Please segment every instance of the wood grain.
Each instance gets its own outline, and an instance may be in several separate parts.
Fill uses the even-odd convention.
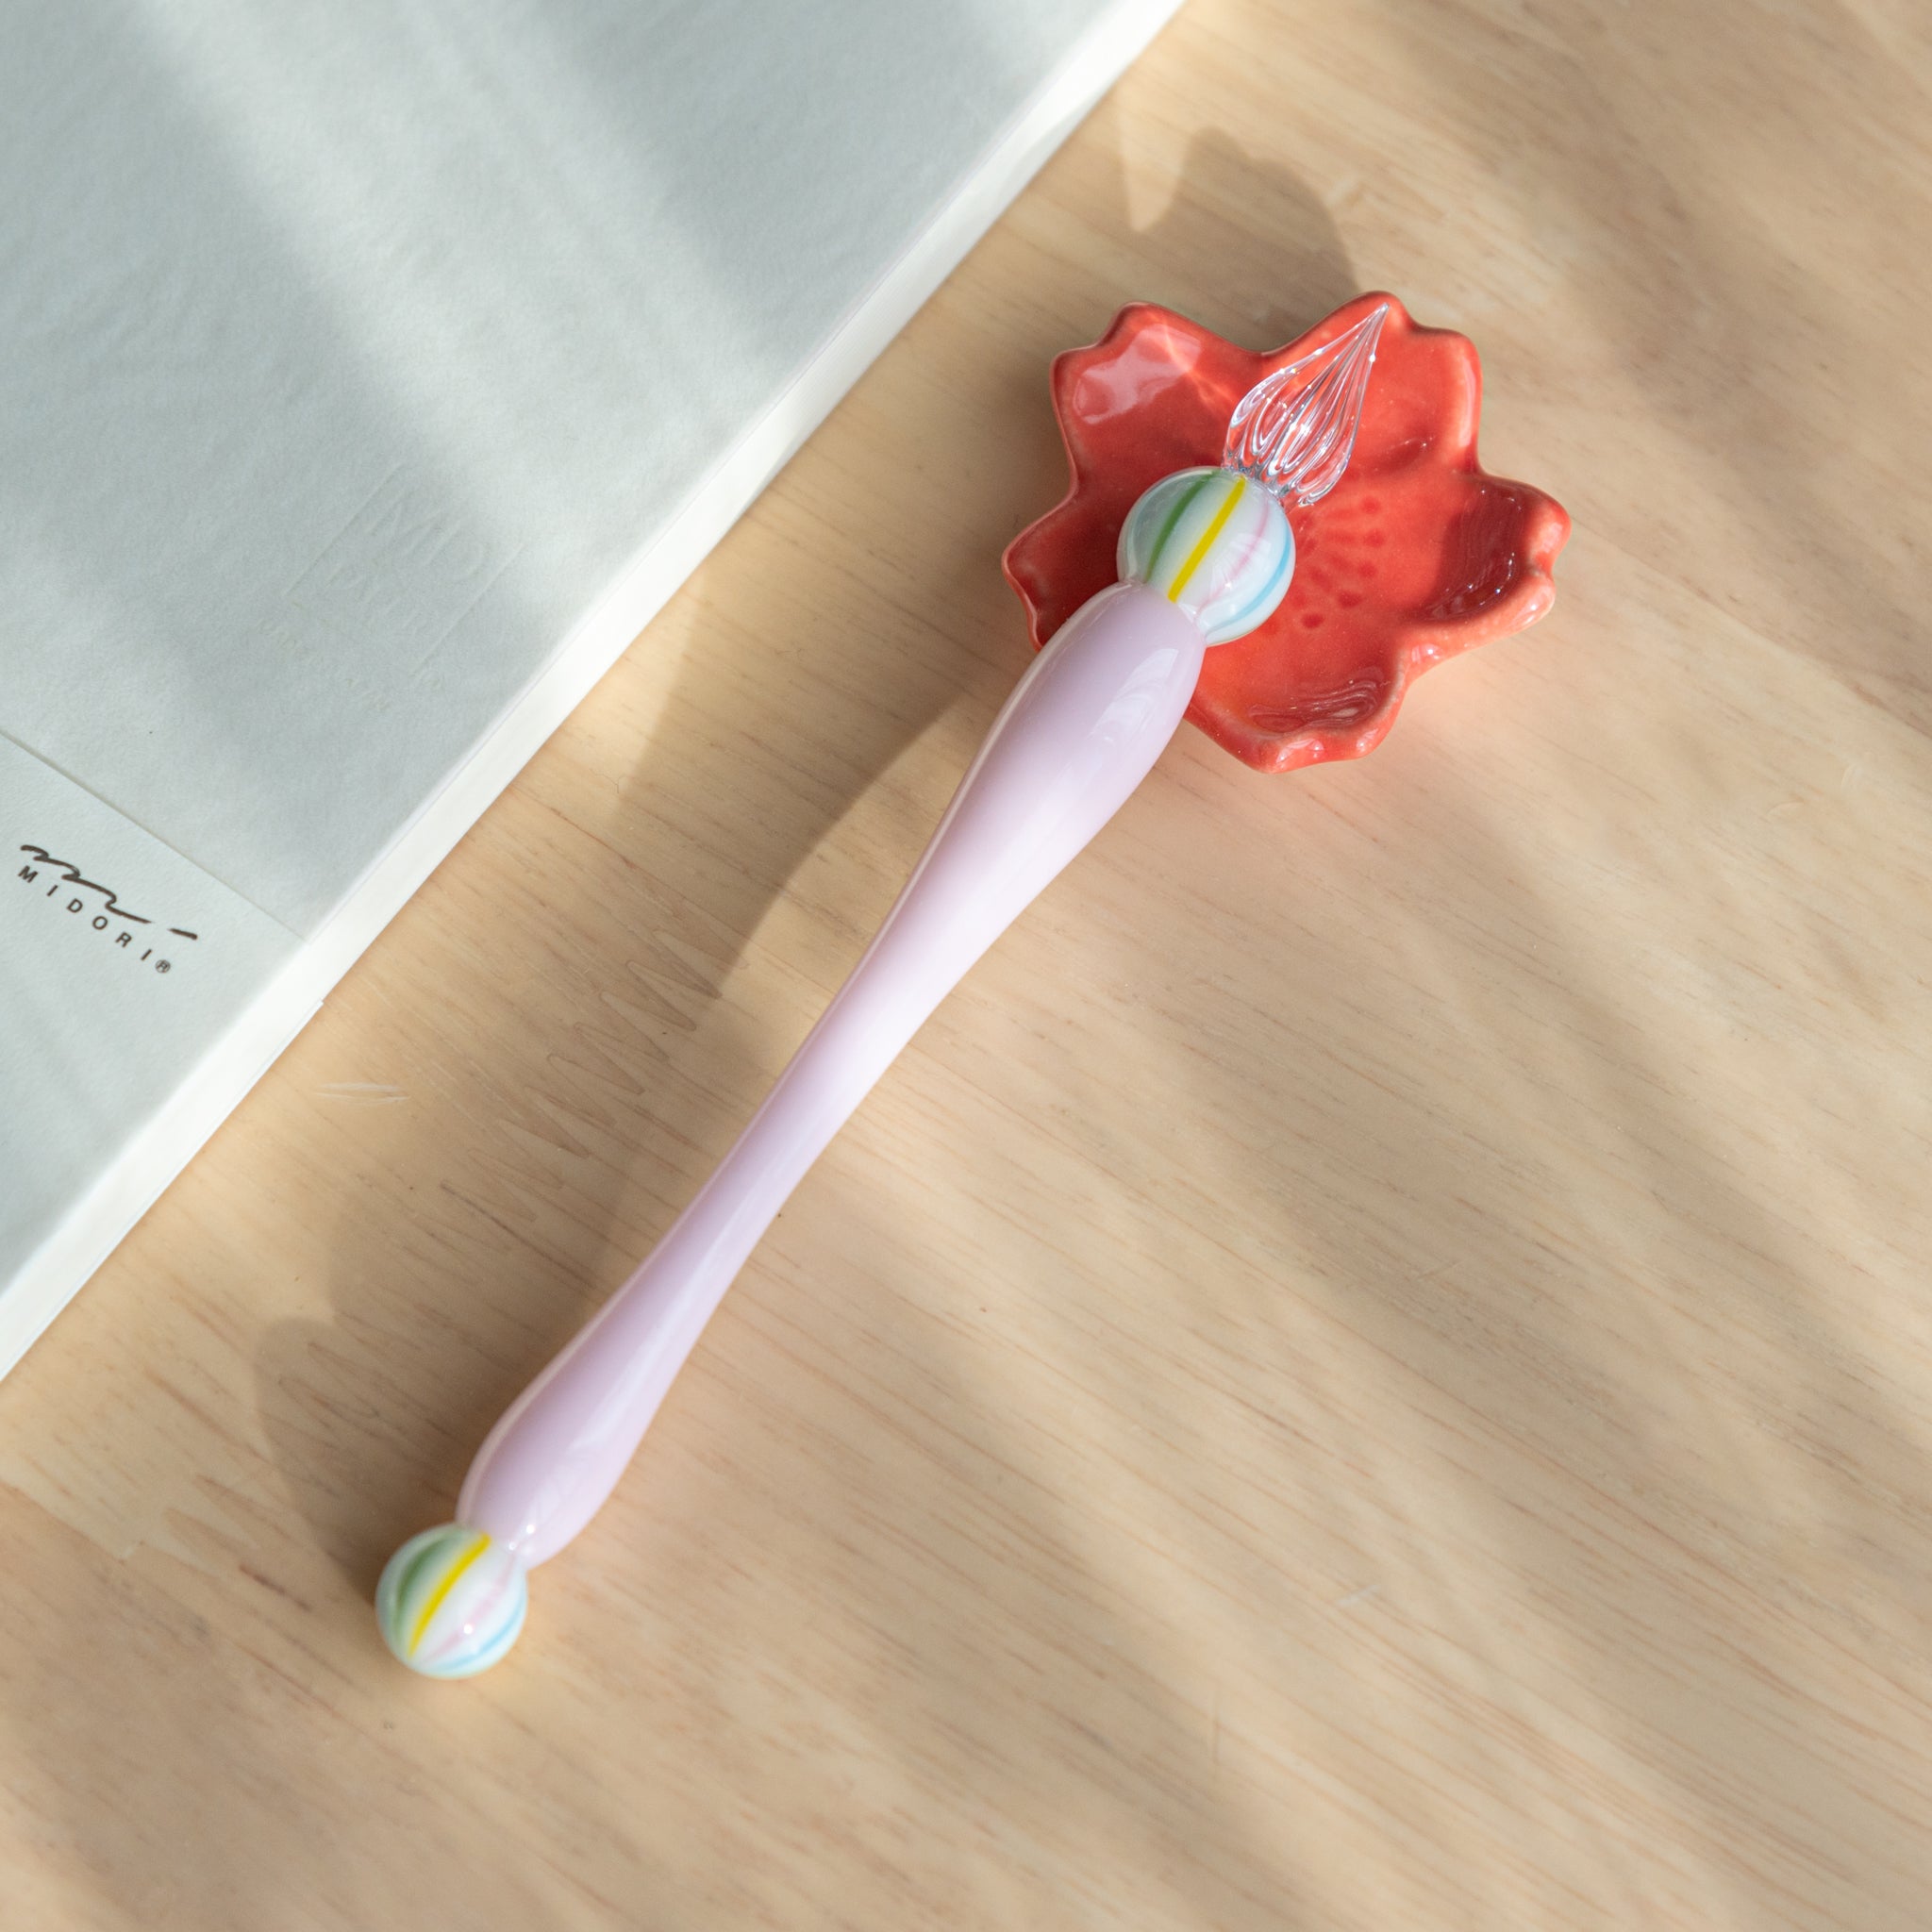
[[[459,1927],[1923,1928],[1932,1875],[1932,1341],[1926,1166],[1932,1141],[1932,682],[1925,668],[1931,33],[1908,4],[1194,0],[346,981],[337,997],[0,1392],[0,1896],[8,1927]],[[447,1507],[487,1422],[688,1199],[861,947],[1025,656],[998,550],[1062,485],[1043,369],[1132,296],[1169,301],[1260,347],[1369,285],[1476,338],[1488,367],[1485,460],[1551,488],[1577,520],[1550,621],[1426,678],[1371,761],[1263,780],[1188,731],[1119,822],[966,981],[816,1170],[756,1257],[595,1531],[541,1578],[516,1660],[467,1689],[414,1682],[381,1653],[368,1602],[384,1554]]]

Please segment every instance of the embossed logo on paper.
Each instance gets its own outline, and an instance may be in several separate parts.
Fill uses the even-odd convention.
[[[498,549],[455,514],[437,491],[397,470],[383,481],[287,592],[288,603],[350,638],[379,637],[414,658],[413,670],[419,672],[495,582],[515,554]]]
[[[67,916],[82,920],[89,929],[103,936],[105,942],[162,975],[174,970],[172,958],[161,956],[170,938],[192,942],[200,940],[197,932],[176,927],[160,927],[153,917],[139,914],[121,905],[113,890],[83,875],[78,866],[37,843],[23,842],[18,849],[27,857],[17,874],[17,880],[34,888],[45,883],[44,898],[55,902]]]

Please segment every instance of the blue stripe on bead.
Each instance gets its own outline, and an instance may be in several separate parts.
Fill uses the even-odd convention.
[[[466,1676],[478,1674],[491,1666],[507,1653],[521,1633],[527,1615],[527,1598],[519,1607],[515,1617],[480,1648],[473,1652],[458,1651],[441,1668],[432,1667],[435,1674],[449,1676]]]
[[[1265,588],[1238,613],[1216,624],[1215,629],[1244,625],[1253,613],[1266,609],[1271,597],[1274,596],[1291,566],[1294,549],[1291,534],[1280,546],[1280,554],[1274,573]]]

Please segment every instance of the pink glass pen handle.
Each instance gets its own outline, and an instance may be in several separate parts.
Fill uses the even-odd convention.
[[[619,1481],[671,1384],[738,1272],[802,1175],[946,992],[1131,794],[1174,736],[1192,692],[1206,645],[1202,630],[1183,608],[1145,584],[1121,584],[1092,598],[1038,656],[1002,710],[909,880],[865,953],[724,1160],[639,1269],[503,1415],[479,1450],[459,1494],[457,1523],[411,1541],[386,1570],[377,1606],[386,1637],[403,1660],[430,1674],[471,1674],[508,1650],[523,1622],[525,1571],[554,1556],[587,1524]]]
[[[1124,804],[1173,738],[1192,696],[1206,648],[1252,629],[1279,605],[1293,570],[1293,537],[1278,494],[1285,474],[1328,489],[1347,457],[1379,316],[1358,338],[1358,380],[1342,344],[1318,353],[1289,397],[1302,413],[1278,421],[1279,375],[1236,411],[1223,465],[1182,471],[1155,483],[1129,512],[1119,541],[1120,582],[1091,599],[1048,641],[1001,711],[908,882],[862,958],[724,1159],[638,1271],[505,1413],[480,1449],[459,1494],[457,1522],[414,1538],[392,1557],[378,1587],[378,1620],[393,1654],[425,1674],[461,1677],[489,1667],[516,1641],[527,1607],[526,1571],[555,1555],[588,1524],[620,1479],[665,1394],[730,1283],[800,1178],[946,992]]]
[[[941,999],[1012,921],[1091,839],[1144,777],[1177,728],[1197,678],[1205,641],[1191,619],[1157,591],[1120,585],[1091,601],[1036,659],[1000,714],[917,868],[867,951],[716,1172],[636,1273],[503,1417],[480,1450],[460,1493],[458,1520],[496,1539],[532,1566],[553,1556],[587,1524],[619,1479],[672,1381],[733,1278],[800,1178]]]

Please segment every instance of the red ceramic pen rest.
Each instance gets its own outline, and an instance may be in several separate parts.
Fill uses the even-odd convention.
[[[1417,326],[1395,297],[1369,292],[1346,304],[1297,341],[1267,354],[1241,350],[1175,312],[1145,303],[1124,307],[1100,342],[1060,354],[1052,369],[1053,400],[1074,475],[1067,496],[1008,546],[1004,571],[1025,605],[1036,648],[1116,575],[1115,541],[1128,511],[1147,486],[1174,470],[1220,461],[1231,409],[1262,377],[1331,341],[1383,304],[1389,305],[1352,458],[1333,492],[1291,513],[1298,555],[1292,585],[1279,610],[1252,634],[1208,652],[1187,716],[1247,764],[1272,772],[1365,754],[1386,735],[1413,673],[1535,622],[1553,603],[1552,567],[1571,527],[1562,507],[1535,487],[1489,476],[1476,460],[1481,371],[1473,342],[1455,332]]]

